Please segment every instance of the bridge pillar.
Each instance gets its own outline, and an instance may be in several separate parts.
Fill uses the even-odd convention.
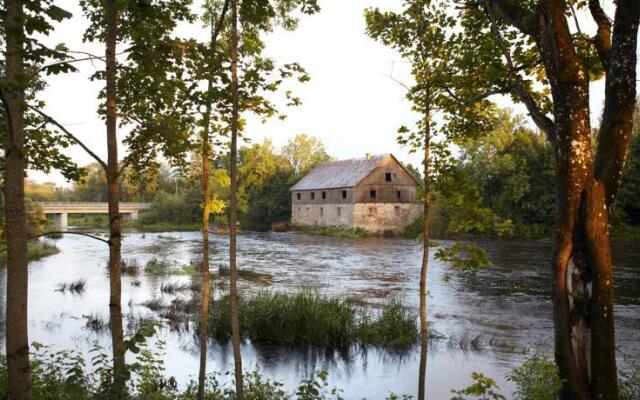
[[[63,231],[67,230],[68,226],[68,214],[66,213],[58,213],[54,214],[54,219],[55,225],[57,230]]]

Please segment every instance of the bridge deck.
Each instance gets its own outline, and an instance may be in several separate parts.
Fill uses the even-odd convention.
[[[104,202],[40,202],[44,213],[47,214],[58,214],[62,213],[71,214],[108,213],[108,203]],[[151,203],[138,203],[120,202],[119,207],[121,213],[129,213],[147,210],[151,208]]]

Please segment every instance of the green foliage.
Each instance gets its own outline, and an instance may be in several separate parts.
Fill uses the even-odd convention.
[[[495,381],[492,379],[487,377],[481,373],[473,372],[471,376],[474,382],[474,383],[466,388],[458,390],[451,390],[452,394],[454,395],[450,400],[468,400],[472,399],[485,400],[506,400],[506,398],[498,392],[499,388]]]
[[[277,344],[293,344],[326,346],[332,348],[347,348],[354,344],[381,346],[396,348],[405,348],[415,343],[418,338],[418,333],[415,313],[393,301],[386,304],[378,316],[367,310],[358,310],[352,300],[335,297],[325,297],[310,291],[302,291],[294,294],[278,293],[262,291],[252,299],[239,298],[240,331],[242,335],[254,342]],[[230,339],[230,297],[226,296],[219,300],[214,300],[209,308],[208,329],[209,335],[217,340],[224,341]]]
[[[27,257],[28,261],[35,261],[51,255],[56,254],[60,252],[59,248],[53,244],[46,242],[38,240],[33,240],[28,242]]]
[[[318,400],[327,399],[344,400],[340,395],[341,390],[334,388],[328,394],[327,391],[328,384],[327,382],[328,372],[324,371],[318,371],[312,378],[306,379],[301,382],[298,387],[296,393],[298,400]]]
[[[287,159],[292,168],[295,176],[302,177],[318,165],[331,159],[331,157],[326,153],[324,145],[319,139],[305,134],[298,134],[285,145],[282,150],[282,156]]]
[[[321,227],[294,227],[295,230],[300,232],[317,235],[340,238],[347,239],[362,239],[370,237],[371,235],[369,232],[361,228],[351,229],[346,229],[335,227],[323,226]]]
[[[140,223],[143,225],[148,225],[160,223],[165,223],[178,225],[194,223],[198,222],[201,216],[202,211],[201,206],[201,196],[198,195],[198,189],[195,184],[187,189],[177,193],[169,193],[162,191],[157,193],[154,199],[150,210],[140,215]]]
[[[485,250],[477,246],[472,243],[456,241],[453,245],[444,247],[440,245],[435,255],[437,259],[450,264],[454,269],[470,273],[475,273],[481,269],[485,268],[491,264],[487,254]]]
[[[562,387],[562,380],[560,379],[557,365],[550,359],[546,357],[535,355],[527,360],[519,367],[513,370],[508,379],[516,384],[516,391],[514,395],[514,399],[521,400],[556,400]]]
[[[640,363],[636,360],[631,362],[631,363],[627,369],[620,369],[618,378],[619,392],[620,400],[631,400],[640,398]]]

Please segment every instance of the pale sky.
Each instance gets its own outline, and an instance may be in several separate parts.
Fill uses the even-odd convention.
[[[410,155],[407,149],[396,143],[396,129],[402,125],[411,125],[420,117],[410,110],[410,104],[404,98],[405,89],[390,79],[389,74],[393,71],[394,77],[409,83],[408,66],[396,52],[372,40],[366,35],[363,10],[368,7],[379,7],[384,10],[397,8],[400,2],[396,0],[318,0],[322,9],[319,14],[301,18],[298,30],[293,32],[277,31],[267,37],[267,54],[279,63],[299,62],[311,76],[311,82],[293,86],[293,92],[302,99],[302,106],[287,110],[288,119],[281,121],[273,119],[264,124],[250,118],[245,135],[255,142],[269,136],[278,148],[297,134],[304,133],[321,138],[329,154],[339,159],[363,156],[367,153],[393,153],[402,161],[417,164],[421,161],[417,154]],[[88,62],[78,65],[80,72],[48,78],[49,84],[42,97],[46,102],[46,112],[61,122],[96,152],[106,159],[106,134],[104,124],[97,116],[98,101],[97,94],[104,82],[92,82],[87,78],[100,66],[97,60],[95,66]],[[53,43],[64,42],[70,49],[87,51],[102,55],[105,51],[103,45],[82,43],[81,37],[87,25],[75,0],[62,0],[56,3],[73,13],[72,19],[56,26],[56,30],[50,39]],[[603,83],[591,84],[592,121],[598,121],[603,99]],[[57,172],[47,175],[30,170],[29,178],[39,182],[50,181],[65,185],[64,179]],[[93,160],[77,146],[66,151],[82,166]],[[202,35],[202,40],[206,40],[207,32],[193,27],[181,27],[178,32],[181,36]],[[582,31],[589,31],[590,26],[585,22]],[[507,101],[500,101],[502,106],[511,106]]]

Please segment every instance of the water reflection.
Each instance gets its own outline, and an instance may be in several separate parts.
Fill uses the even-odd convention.
[[[552,348],[551,306],[548,292],[550,244],[542,242],[483,242],[495,265],[473,277],[456,277],[448,283],[442,282],[447,267],[432,258],[427,285],[431,294],[428,300],[431,333],[441,338],[430,343],[428,352],[418,346],[401,355],[375,349],[352,348],[348,353],[327,352],[323,349],[258,346],[248,342],[242,345],[245,372],[258,368],[266,375],[285,383],[288,390],[320,368],[330,371],[329,384],[344,389],[344,398],[384,398],[390,392],[416,394],[418,390],[420,358],[426,360],[425,386],[427,398],[448,398],[451,389],[469,385],[471,372],[478,371],[496,379],[507,395],[512,385],[504,379],[509,370],[523,362],[525,349],[548,351]],[[240,234],[239,239],[238,267],[273,275],[270,290],[291,291],[306,287],[318,289],[321,293],[349,296],[374,307],[393,297],[417,308],[421,245],[411,240],[373,240],[352,241],[290,233]],[[55,349],[77,348],[87,353],[95,341],[108,349],[110,342],[109,333],[92,329],[89,318],[108,319],[108,294],[107,247],[86,237],[67,235],[55,241],[61,253],[30,264],[29,340],[51,345]],[[615,309],[619,352],[635,355],[640,353],[640,252],[627,246],[614,247],[617,304]],[[187,264],[200,253],[201,237],[198,232],[173,232],[158,234],[127,234],[123,244],[123,258],[142,267],[153,259],[167,260],[177,266]],[[144,273],[143,267],[137,275],[123,276],[123,311],[128,329],[134,329],[140,318],[158,318],[157,314],[142,304],[156,297],[167,302],[177,296],[187,299],[189,294],[169,295],[160,291],[162,283],[190,283],[192,278],[185,275],[158,276]],[[198,343],[192,332],[183,326],[178,329],[161,329],[158,337],[166,342],[166,371],[184,385],[190,379],[197,379]],[[233,359],[229,345],[209,342],[207,371],[233,371]],[[228,263],[226,236],[212,236],[211,271]],[[87,282],[84,295],[80,297],[54,291],[57,283],[83,279]],[[240,292],[251,294],[264,290],[264,286],[240,280]],[[5,270],[0,275],[0,298],[4,301],[6,289]],[[4,330],[4,308],[0,313]],[[216,285],[215,297],[222,292]]]

